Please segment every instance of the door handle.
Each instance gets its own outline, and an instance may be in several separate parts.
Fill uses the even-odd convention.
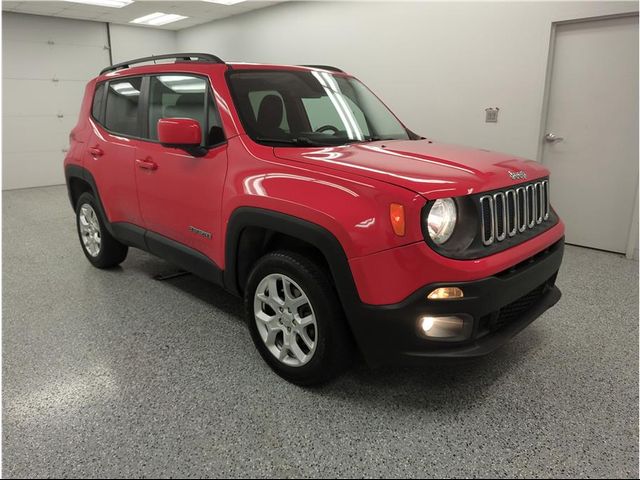
[[[97,145],[93,147],[90,147],[89,149],[89,153],[94,157],[99,157],[103,155],[104,153],[102,149],[100,149]]]
[[[545,141],[549,143],[553,143],[555,142],[562,141],[565,139],[562,137],[560,137],[552,133],[547,133],[544,138],[545,138]]]
[[[158,166],[157,164],[150,159],[136,159],[136,163],[138,166],[140,168],[148,170],[157,170]]]

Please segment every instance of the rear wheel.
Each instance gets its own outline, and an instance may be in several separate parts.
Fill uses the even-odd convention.
[[[105,223],[101,216],[95,199],[91,193],[85,192],[79,198],[76,205],[76,219],[78,234],[83,251],[88,260],[97,268],[106,268],[113,267],[120,264],[126,258],[128,251],[128,247],[117,240],[111,235],[105,227]]]
[[[267,254],[258,261],[250,275],[245,293],[245,308],[251,336],[262,357],[274,371],[287,380],[300,385],[308,385],[322,383],[336,376],[349,365],[353,348],[339,301],[326,273],[320,266],[303,256],[292,252],[281,251]]]

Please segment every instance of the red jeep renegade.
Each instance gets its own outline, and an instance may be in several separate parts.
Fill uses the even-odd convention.
[[[65,160],[66,180],[83,252],[94,266],[105,269],[122,263],[130,246],[146,250],[244,298],[249,331],[262,358],[281,376],[300,385],[322,382],[340,372],[357,349],[370,364],[423,362],[427,358],[477,356],[493,351],[561,298],[555,280],[562,260],[564,226],[549,203],[549,172],[538,163],[488,151],[438,143],[411,132],[361,81],[334,67],[226,63],[210,54],[177,54],[145,58],[108,67],[88,83],[77,125],[70,134],[71,148]]]

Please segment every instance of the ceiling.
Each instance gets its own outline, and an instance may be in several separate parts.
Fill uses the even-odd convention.
[[[119,24],[127,24],[134,19],[151,13],[158,12],[178,14],[189,17],[185,19],[159,27],[150,27],[141,25],[129,24],[141,28],[157,28],[169,30],[177,30],[265,7],[278,3],[282,3],[283,0],[256,1],[250,0],[229,6],[202,1],[181,1],[173,0],[157,1],[137,0],[133,3],[121,8],[104,7],[64,1],[6,1],[2,0],[2,10],[6,11],[42,15],[107,22]]]

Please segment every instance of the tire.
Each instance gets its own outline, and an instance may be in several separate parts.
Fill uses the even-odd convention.
[[[290,382],[300,385],[313,385],[326,382],[336,377],[350,365],[354,348],[339,300],[326,271],[303,255],[286,251],[277,251],[266,255],[258,260],[249,277],[245,291],[245,310],[250,333],[255,345],[265,362],[280,376]],[[277,290],[277,296],[284,304],[278,303],[271,292]],[[285,295],[285,287],[290,295]]]
[[[79,238],[82,249],[89,262],[94,266],[101,269],[110,268],[119,265],[126,258],[128,251],[128,247],[117,240],[109,233],[97,202],[91,193],[86,192],[81,194],[76,204],[76,224]]]

